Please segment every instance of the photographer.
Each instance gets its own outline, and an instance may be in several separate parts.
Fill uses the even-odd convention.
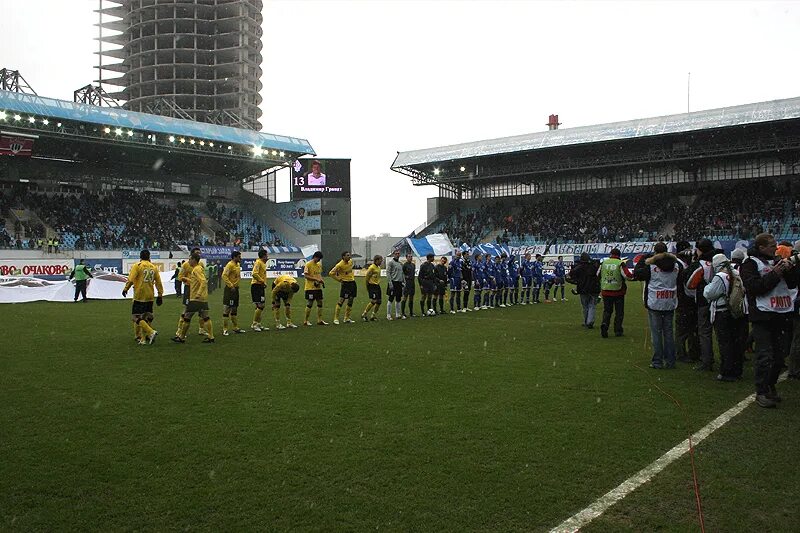
[[[581,254],[579,261],[572,268],[567,276],[566,281],[577,286],[573,290],[575,294],[579,295],[583,311],[583,326],[589,329],[593,329],[595,318],[595,310],[597,299],[600,293],[600,287],[597,272],[599,264],[591,259],[589,254],[585,252]]]
[[[678,303],[677,292],[678,278],[681,270],[681,266],[676,257],[667,251],[667,247],[662,241],[654,245],[654,254],[643,257],[636,265],[634,269],[634,279],[645,282],[644,293],[644,305],[647,310],[652,339],[653,353],[650,367],[656,369],[666,368],[670,369],[675,367],[675,347],[673,333],[673,322],[674,312]]]
[[[695,299],[686,292],[686,285],[690,272],[688,267],[693,262],[693,251],[688,241],[681,241],[676,244],[677,258],[682,267],[678,277],[678,305],[675,312],[675,326],[676,360],[685,363],[697,362],[700,358],[700,350],[697,329],[697,305]]]
[[[695,254],[697,259],[689,267],[690,274],[687,279],[686,288],[687,294],[694,297],[697,305],[697,329],[700,347],[701,360],[699,365],[694,368],[699,371],[712,371],[714,366],[713,337],[710,315],[710,305],[703,295],[703,290],[713,276],[713,270],[711,262],[715,252],[712,242],[706,238],[702,238],[697,241]]]
[[[712,280],[704,289],[704,296],[711,305],[711,321],[716,332],[720,355],[720,367],[717,381],[732,382],[737,381],[742,375],[744,345],[739,344],[740,339],[738,334],[739,320],[730,307],[733,301],[731,296],[736,285],[741,291],[741,285],[737,285],[739,274],[733,269],[725,254],[716,254],[712,259],[712,265],[714,273]]]
[[[754,365],[756,400],[759,406],[767,408],[776,406],[781,399],[776,390],[776,383],[783,366],[785,357],[788,352],[792,331],[792,317],[798,277],[797,256],[786,259],[776,259],[777,244],[772,234],[762,233],[757,236],[753,246],[749,251],[749,258],[743,262],[740,272],[747,295],[749,314],[755,346],[756,361]]]

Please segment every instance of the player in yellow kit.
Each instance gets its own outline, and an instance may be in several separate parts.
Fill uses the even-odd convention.
[[[293,295],[299,291],[299,285],[294,277],[289,275],[281,275],[272,283],[272,307],[276,325],[276,329],[296,328],[297,326],[292,322],[291,315],[291,300]],[[280,314],[281,302],[284,302],[285,312],[287,322],[285,327],[280,321]]]
[[[229,320],[234,333],[240,334],[246,332],[238,326],[239,287],[241,276],[241,251],[233,251],[231,255],[231,259],[226,265],[223,270],[222,279],[225,285],[223,297],[223,336],[229,336]]]
[[[251,298],[256,308],[251,329],[257,332],[270,329],[261,325],[261,317],[265,304],[265,292],[267,268],[266,263],[268,258],[268,254],[266,250],[260,249],[258,253],[258,259],[255,261],[252,272],[251,289]]]
[[[134,296],[132,308],[132,319],[139,344],[152,344],[159,333],[150,326],[153,321],[154,284],[159,294],[155,300],[159,307],[163,301],[163,287],[159,271],[150,261],[150,251],[145,249],[140,252],[140,261],[131,268],[127,281],[122,292],[123,297],[127,297],[128,290],[133,286],[134,290]]]
[[[343,252],[340,260],[328,274],[335,280],[341,283],[340,296],[335,308],[333,324],[339,325],[339,315],[342,304],[347,300],[347,305],[345,308],[344,323],[354,323],[350,317],[354,299],[357,295],[357,287],[354,279],[353,264],[350,252]]]
[[[380,309],[381,301],[381,289],[380,284],[382,256],[376,255],[373,259],[373,263],[367,268],[366,275],[366,283],[368,294],[370,300],[361,316],[364,321],[377,321],[376,313]],[[368,317],[369,311],[372,311],[372,316]]]
[[[309,320],[313,304],[316,300],[317,308],[317,325],[327,325],[322,316],[323,296],[324,282],[322,278],[322,262],[323,255],[319,250],[313,254],[311,261],[307,262],[304,269],[306,307],[304,325],[309,326],[313,325]]]
[[[190,326],[192,317],[196,312],[199,316],[200,322],[208,337],[201,342],[206,343],[214,343],[213,325],[209,316],[208,297],[208,282],[205,275],[205,268],[200,262],[200,253],[192,253],[189,260],[192,270],[190,277],[190,295],[189,302],[183,315],[183,322],[180,334],[172,338],[173,342],[181,343],[185,342],[187,332]]]
[[[187,260],[182,263],[178,276],[178,278],[183,285],[183,292],[182,303],[184,307],[184,313],[189,302],[190,292],[190,279],[192,268],[188,260]],[[183,320],[183,314],[181,314],[179,318],[178,325],[176,332],[176,336],[179,336],[182,328]],[[200,257],[200,248],[196,247],[191,250],[190,254],[196,254]],[[201,329],[201,334],[205,334],[205,331]]]

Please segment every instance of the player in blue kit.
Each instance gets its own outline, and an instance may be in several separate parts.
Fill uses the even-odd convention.
[[[530,299],[531,295],[532,280],[533,274],[531,257],[531,253],[526,253],[521,263],[520,270],[522,281],[522,291],[524,300],[521,305],[526,305],[531,303]]]
[[[540,254],[536,254],[535,261],[531,264],[532,273],[533,303],[540,303],[540,292],[542,284],[543,270],[542,257]]]
[[[553,296],[553,301],[557,301],[557,292],[559,285],[561,289],[561,301],[566,302],[565,293],[565,278],[566,274],[565,267],[563,260],[563,256],[558,256],[558,259],[554,266]]]
[[[462,270],[462,264],[461,251],[457,250],[454,253],[453,259],[447,269],[447,273],[450,289],[450,295],[449,302],[451,315],[461,310]]]
[[[501,307],[505,307],[502,302],[503,295],[505,287],[506,270],[501,256],[496,256],[494,262],[494,274],[496,285],[494,300],[494,306],[499,308]]]
[[[484,286],[484,308],[487,309],[494,307],[494,299],[496,290],[495,267],[491,255],[487,253],[484,262],[484,269],[486,282]]]
[[[485,272],[484,268],[483,257],[481,253],[477,253],[474,257],[472,264],[474,290],[473,309],[474,311],[478,311],[482,309],[481,300],[483,290],[485,283]]]
[[[554,273],[543,273],[542,280],[542,284],[544,288],[545,296],[545,303],[552,303],[549,297],[550,290],[555,284],[556,278]],[[553,289],[553,290],[555,294],[555,289]]]
[[[519,294],[519,289],[520,269],[515,256],[513,255],[509,258],[508,271],[509,269],[510,291],[510,299],[512,305],[517,305],[520,303]]]

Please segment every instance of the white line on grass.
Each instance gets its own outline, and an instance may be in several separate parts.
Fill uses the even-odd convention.
[[[577,531],[605,512],[609,508],[648,481],[689,450],[689,439],[687,438],[667,452],[655,461],[601,497],[589,506],[571,517],[552,529],[550,533],[564,533]],[[751,394],[692,435],[691,440],[695,447],[712,433],[724,425],[744,410],[755,398],[755,394]]]

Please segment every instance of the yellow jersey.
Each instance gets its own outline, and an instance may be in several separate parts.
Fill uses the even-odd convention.
[[[255,262],[252,272],[252,278],[251,285],[266,285],[266,275],[267,269],[266,262],[259,258]]]
[[[193,268],[190,277],[190,301],[208,302],[208,284],[205,272],[205,267],[201,264],[199,264]]]
[[[333,268],[328,274],[338,281],[354,281],[353,264],[352,258],[350,261],[346,262],[344,260],[340,260]]]
[[[226,265],[223,270],[222,277],[225,283],[226,287],[231,288],[238,288],[240,282],[241,272],[241,268],[240,264],[232,260],[230,260]]]
[[[134,288],[134,300],[141,302],[150,302],[154,301],[154,284],[157,289],[159,297],[163,295],[163,288],[159,271],[150,261],[142,260],[132,266],[126,283],[123,291],[127,291],[132,285]]]
[[[321,284],[317,281],[308,279],[309,275],[313,277],[318,278],[321,280],[323,267],[321,261],[318,262],[314,261],[310,261],[306,263],[304,270],[305,284],[304,290],[312,290],[321,289]]]
[[[377,285],[380,284],[381,269],[378,265],[372,264],[367,269],[366,274],[366,278],[367,284]]]
[[[187,285],[189,284],[192,270],[192,266],[190,265],[188,259],[182,263],[178,277],[181,282]]]
[[[282,275],[275,279],[274,287],[272,291],[272,297],[274,301],[280,294],[288,296],[287,300],[290,300],[294,293],[292,290],[292,284],[296,283],[296,279],[290,275]]]

